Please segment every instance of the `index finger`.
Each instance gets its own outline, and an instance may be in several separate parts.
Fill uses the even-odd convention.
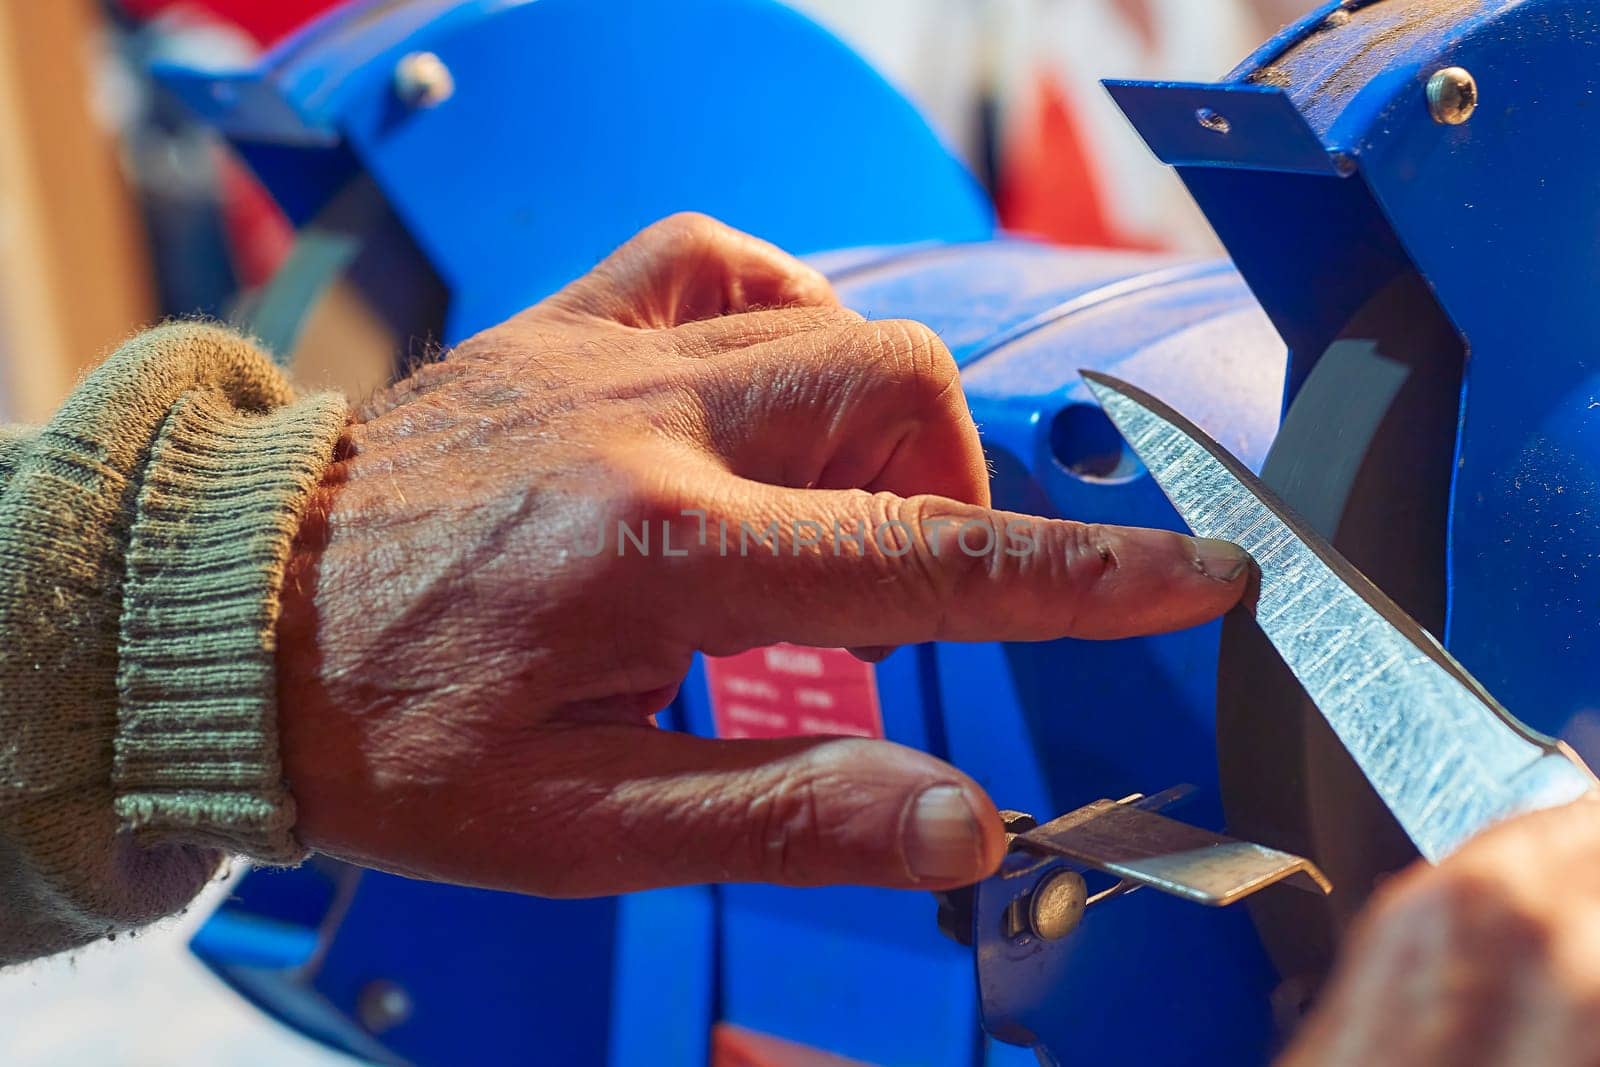
[[[1240,600],[1250,580],[1250,558],[1239,546],[1158,530],[1086,524],[1001,511],[940,497],[788,489],[743,481],[708,518],[709,542],[698,551],[705,589],[723,606],[721,612],[707,614],[706,650],[715,654],[781,641],[820,646],[872,646],[931,641],[1034,641],[1069,637],[1106,639],[1164,632],[1193,626],[1221,615]]]

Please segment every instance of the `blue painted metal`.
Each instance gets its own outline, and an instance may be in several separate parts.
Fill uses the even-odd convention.
[[[168,70],[163,80],[200,115],[227,133],[298,221],[307,220],[359,171],[371,175],[453,296],[448,340],[463,337],[546,295],[648,223],[676,210],[704,210],[799,253],[858,245],[982,238],[992,230],[992,214],[981,191],[905,100],[853,53],[804,17],[770,0],[464,0],[378,0],[345,8],[277,48],[253,71],[220,75]],[[400,56],[419,49],[437,53],[455,74],[455,96],[436,108],[409,110],[393,93],[392,72]]]
[[[508,315],[582,270],[641,224],[670,211],[698,207],[799,251],[895,245],[820,257],[851,307],[929,322],[955,351],[1005,507],[1042,514],[1177,528],[1176,515],[1106,426],[1075,372],[1092,367],[1176,398],[1201,427],[1259,470],[1283,407],[1350,316],[1398,279],[1421,276],[1471,347],[1454,500],[1449,644],[1520,716],[1553,731],[1600,702],[1569,657],[1600,645],[1599,380],[1587,347],[1599,327],[1591,240],[1600,212],[1585,186],[1600,116],[1593,94],[1597,4],[1548,0],[1391,0],[1328,5],[1274,39],[1220,85],[1113,84],[1112,91],[1159,156],[1176,165],[1237,267],[1143,256],[1068,252],[990,237],[990,220],[970,181],[900,98],[823,32],[766,0],[467,0],[361,4],[316,26],[242,76],[170,75],[186,101],[233,137],[297,218],[308,218],[359,174],[371,175],[451,292],[454,337]],[[708,1025],[719,1019],[877,1063],[1006,1064],[1018,1056],[980,1033],[971,957],[934,933],[932,901],[912,893],[726,887],[573,905],[452,890],[338,868],[252,877],[195,948],[247,995],[308,1032],[362,1055],[398,1054],[421,1063],[558,1057],[561,1062],[701,1062]],[[1092,800],[1189,782],[1200,788],[1188,818],[1220,828],[1214,739],[1216,628],[1129,642],[924,647],[899,651],[878,669],[888,736],[951,759],[1006,805],[1048,816]],[[999,973],[1056,1059],[1220,1063],[1261,1062],[1273,1043],[1272,970],[1245,916],[1142,892],[1103,904],[1051,956],[1048,982],[1024,965]],[[458,95],[432,111],[398,109],[388,85],[395,58],[422,48],[438,52],[457,74]],[[1422,94],[1428,72],[1450,62],[1475,71],[1485,103],[1465,127],[1431,123]],[[415,986],[426,1011],[378,1037],[350,1023],[361,984],[380,977]],[[710,731],[703,675],[696,667],[676,710],[680,727]]]
[[[1075,475],[1058,461],[1078,444],[1059,427],[1075,415],[1104,419],[1078,381],[1077,367],[1113,370],[1191,397],[1208,428],[1258,464],[1276,428],[1284,347],[1238,277],[1224,265],[1131,254],[1070,252],[1005,240],[856,257],[832,271],[843,301],[872,317],[905,316],[924,320],[945,338],[963,369],[963,381],[995,469],[997,504],[1034,513],[1177,527],[1177,518],[1153,484],[1136,468],[1110,478]],[[1215,627],[1136,642],[945,646],[901,650],[878,668],[888,738],[936,752],[970,772],[1005,806],[1053,814],[1096,799],[1193,781],[1208,798],[1185,816],[1219,826],[1211,717],[1215,670]],[[722,891],[723,1019],[876,1063],[969,1064],[978,1053],[972,961],[935,934],[931,900],[881,891],[728,887]],[[1243,912],[1211,912],[1152,893],[1108,903],[1065,944],[1054,986],[1070,999],[1075,1057],[1170,1063],[1202,1054],[1217,1062],[1263,1060],[1273,1033],[1266,998],[1276,981]],[[1186,980],[1162,986],[1162,1026],[1148,1026],[1150,1006],[1136,991],[1148,973],[1170,973],[1180,967]],[[696,672],[682,696],[691,730],[711,728],[704,687]]]
[[[1224,265],[1109,253],[1065,252],[1011,242],[924,251],[836,276],[842,298],[871,316],[904,315],[925,320],[950,343],[995,472],[994,493],[998,506],[1040,514],[1178,528],[1177,516],[1140,468],[1120,465],[1109,477],[1073,473],[1060,460],[1073,458],[1080,441],[1062,430],[1093,426],[1099,411],[1080,383],[1077,368],[1103,369],[1187,398],[1203,424],[1250,464],[1259,465],[1276,429],[1284,361],[1284,346],[1238,277]],[[921,698],[942,708],[948,758],[974,776],[1003,806],[1054,815],[1101,797],[1150,792],[1177,782],[1195,783],[1202,797],[1184,817],[1219,828],[1213,734],[1216,629],[1209,627],[1177,635],[1113,643],[1060,642],[1038,645],[945,645],[934,650],[936,688]],[[1264,1060],[1274,1032],[1267,999],[1276,981],[1243,912],[1201,909],[1161,895],[1142,892],[1105,905],[1061,946],[1049,991],[1074,1059],[1126,1062],[1248,1062]],[[1182,974],[1182,981],[1161,983],[1160,1026],[1149,1025],[1152,1006],[1140,989],[1152,974]],[[790,1018],[790,1036],[819,1043],[822,1036],[798,1016]],[[1013,980],[1028,982],[1034,970],[1019,967]]]
[[[1597,699],[1591,678],[1569,666],[1600,641],[1600,368],[1590,350],[1600,313],[1593,296],[1600,269],[1588,239],[1600,217],[1586,179],[1597,129],[1595,49],[1600,43],[1600,3],[1532,0],[1385,1],[1356,6],[1331,23],[1332,3],[1270,43],[1209,92],[1209,106],[1226,115],[1234,100],[1255,100],[1268,84],[1302,115],[1330,159],[1346,161],[1340,178],[1275,174],[1278,145],[1256,142],[1247,122],[1235,127],[1229,149],[1210,160],[1172,149],[1195,141],[1192,94],[1151,88],[1118,96],[1157,154],[1172,157],[1255,293],[1290,343],[1290,392],[1299,385],[1341,321],[1373,293],[1404,273],[1420,275],[1468,348],[1451,516],[1447,645],[1505,704],[1537,728],[1587,743]],[[1430,121],[1424,92],[1429,75],[1452,64],[1473,72],[1483,102],[1469,122],[1451,127]]]
[[[982,1039],[969,952],[938,934],[932,895],[863,888],[834,888],[804,891],[737,884],[719,889],[721,1020],[875,1063],[969,1066]],[[930,647],[897,651],[878,668],[877,682],[886,737],[943,756],[945,744]],[[702,666],[696,663],[679,699],[686,727],[695,733],[714,734]]]
[[[584,1063],[700,1063],[707,1060],[717,989],[713,892],[703,888],[672,889],[598,900],[552,901],[420,882],[319,859],[299,869],[251,873],[191,941],[192,951],[235,989],[284,1023],[330,1046],[375,1062],[434,1064],[517,1062]],[[409,1015],[391,1028],[372,1034],[360,1023],[362,991],[380,981],[400,986],[413,1006]]]

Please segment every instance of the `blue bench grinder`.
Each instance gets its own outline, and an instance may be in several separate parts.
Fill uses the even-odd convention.
[[[273,346],[290,349],[306,310],[333,277],[354,278],[402,337],[464,338],[548,294],[654,218],[694,208],[816,259],[854,309],[929,322],[955,352],[1004,508],[1102,522],[1178,527],[1177,517],[1087,395],[1078,368],[1109,372],[1171,401],[1265,478],[1530,724],[1592,752],[1600,688],[1582,665],[1600,646],[1600,374],[1596,368],[1600,215],[1590,164],[1600,146],[1600,4],[1583,0],[1350,0],[1322,5],[1214,84],[1111,82],[1107,88],[1162,162],[1174,166],[1227,249],[1231,262],[1050,248],[997,234],[983,193],[904,99],[827,32],[770,0],[365,0],[315,23],[244,72],[160,71],[166,86],[235,145],[300,228],[288,266],[254,302],[251,324]],[[1107,644],[933,645],[901,650],[875,669],[883,733],[960,765],[1005,805],[1044,820],[1118,797],[1151,808],[1189,786],[1172,816],[1313,860],[1334,883],[1331,897],[1274,888],[1226,909],[1117,884],[1065,918],[1026,905],[1057,871],[1102,878],[1090,865],[1018,856],[963,900],[877,890],[704,886],[590,901],[551,901],[426,884],[317,859],[296,871],[251,873],[195,937],[193,951],[243,995],[306,1035],[375,1063],[706,1063],[718,1025],[768,1035],[838,1057],[885,1064],[1264,1062],[1313,998],[1341,932],[1377,880],[1412,857],[1404,837],[1247,619],[1183,633]],[[668,725],[704,733],[718,728],[703,664],[695,666]]]

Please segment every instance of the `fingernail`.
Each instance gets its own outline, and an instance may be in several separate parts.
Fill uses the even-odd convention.
[[[904,850],[907,864],[913,876],[926,881],[971,878],[975,876],[979,858],[981,832],[974,813],[963,789],[958,786],[938,786],[926,790],[916,799],[911,816],[904,830]]]
[[[1197,567],[1204,575],[1219,582],[1230,583],[1238,579],[1250,564],[1250,557],[1244,549],[1230,542],[1206,538],[1191,538],[1195,546]]]

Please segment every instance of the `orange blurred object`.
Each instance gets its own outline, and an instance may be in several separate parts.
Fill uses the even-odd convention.
[[[1038,72],[1016,119],[1009,124],[1000,155],[1002,161],[995,198],[1000,219],[1006,229],[1064,244],[1120,248],[1148,249],[1155,246],[1120,233],[1109,218],[1098,174],[1071,99],[1053,76]]]
[[[713,1026],[711,1067],[867,1067],[858,1061],[726,1023],[719,1023]]]

